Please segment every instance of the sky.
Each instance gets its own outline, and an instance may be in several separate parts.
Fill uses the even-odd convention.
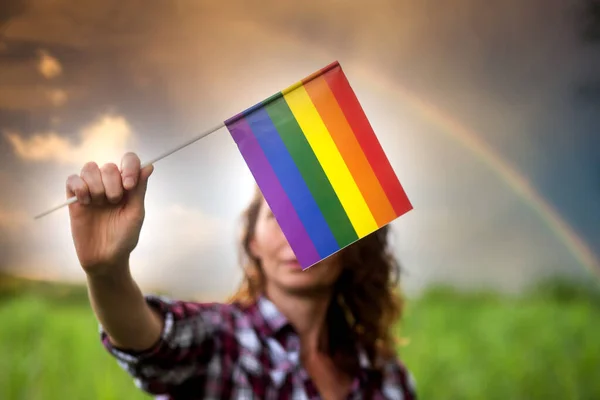
[[[77,2],[26,0],[3,2],[0,8],[0,271],[34,278],[83,281],[71,240],[66,208],[34,221],[31,217],[65,201],[65,179],[89,161],[118,163],[125,151],[135,151],[143,161],[162,153],[336,60],[341,64],[415,209],[392,223],[394,249],[404,269],[402,284],[407,292],[417,292],[431,284],[442,283],[464,288],[483,287],[514,291],[556,274],[589,281],[600,278],[600,117],[598,100],[581,94],[600,79],[600,46],[583,42],[578,0],[508,0],[501,2],[466,0],[446,2],[395,0],[354,1],[307,1],[215,2],[195,0],[82,0]],[[157,163],[146,196],[147,214],[140,242],[132,256],[132,271],[143,289],[214,298],[229,294],[242,276],[236,259],[239,215],[251,197],[254,181],[228,132],[223,129]]]

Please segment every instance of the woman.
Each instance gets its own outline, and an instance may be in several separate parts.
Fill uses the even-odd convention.
[[[72,175],[67,181],[67,196],[77,196],[78,202],[70,205],[71,228],[78,258],[87,278],[91,305],[100,323],[102,342],[123,368],[134,377],[139,387],[151,394],[162,394],[173,399],[211,399],[222,398],[245,399],[415,399],[415,390],[411,376],[395,356],[392,328],[401,311],[401,304],[394,292],[392,278],[397,277],[398,267],[386,248],[387,228],[383,228],[306,270],[302,271],[266,202],[258,191],[244,215],[244,233],[241,241],[245,278],[239,292],[226,304],[177,301],[155,296],[144,296],[130,275],[129,258],[138,241],[144,217],[144,199],[148,180],[153,170],[152,165],[140,170],[140,161],[136,154],[128,153],[123,157],[120,170],[115,164],[107,164],[100,169],[95,163],[86,163],[80,175]]]

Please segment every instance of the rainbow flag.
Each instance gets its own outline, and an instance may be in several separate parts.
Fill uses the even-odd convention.
[[[224,122],[227,127],[303,269],[307,268],[382,227],[412,209],[411,205],[339,63],[337,61]]]

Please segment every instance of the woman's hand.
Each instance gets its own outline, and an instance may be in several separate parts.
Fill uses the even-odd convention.
[[[69,205],[72,234],[77,255],[81,266],[88,275],[109,274],[116,268],[128,264],[130,254],[137,245],[145,214],[144,200],[149,176],[153,171],[154,166],[150,165],[141,170],[139,157],[133,153],[128,153],[123,156],[120,169],[113,163],[106,164],[101,168],[94,162],[86,163],[79,176],[74,174],[68,178],[66,185],[67,197],[77,196],[78,202]]]

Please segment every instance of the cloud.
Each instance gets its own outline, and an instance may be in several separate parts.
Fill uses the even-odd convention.
[[[54,78],[58,76],[62,73],[62,66],[58,60],[54,57],[50,55],[47,51],[43,50],[40,53],[40,57],[38,65],[38,70],[45,78],[50,79]]]
[[[47,92],[47,96],[50,101],[54,106],[59,107],[63,105],[67,102],[68,98],[67,92],[61,89],[52,89]]]
[[[20,211],[14,211],[10,212],[6,210],[0,209],[0,231],[10,232],[14,232],[19,231],[26,227],[30,225],[30,219],[24,212]]]
[[[36,230],[32,219],[21,208],[7,206],[3,204],[0,207],[0,270],[12,269],[15,272],[19,272],[21,265],[21,261],[30,261],[31,256],[41,254],[41,249],[37,241],[41,239],[40,232]]]
[[[57,132],[38,133],[29,138],[23,138],[20,134],[12,132],[5,133],[5,137],[11,144],[16,155],[24,160],[34,162],[52,162],[60,164],[81,165],[88,161],[93,160],[99,163],[118,160],[132,140],[133,134],[130,125],[123,116],[104,116],[82,129],[80,142],[75,144]]]
[[[165,290],[176,290],[180,293],[194,294],[200,292],[222,293],[230,291],[236,282],[234,266],[237,258],[235,251],[232,226],[229,221],[208,213],[202,209],[177,203],[168,205],[155,205],[153,194],[148,192],[146,218],[141,234],[138,247],[134,250],[131,260],[132,271],[141,285],[149,287],[160,287]]]
[[[234,236],[231,222],[197,207],[185,205],[181,202],[168,204],[161,203],[153,192],[155,185],[150,185],[146,201],[146,217],[138,245],[131,256],[131,267],[138,283],[144,288],[171,291],[186,295],[208,296],[214,299],[229,293],[239,281],[240,269],[235,267],[237,258],[234,247]],[[45,279],[83,281],[84,274],[78,263],[70,231],[69,218],[65,209],[62,216],[57,215],[36,221],[18,208],[0,207],[0,268],[10,273]]]
[[[8,23],[12,19],[17,16],[21,15],[27,8],[28,4],[28,0],[11,0],[0,3],[0,29],[4,28],[4,25]]]
[[[208,214],[199,209],[175,203],[164,208],[156,213],[156,223],[162,225],[164,229],[158,229],[157,225],[155,235],[162,242],[175,242],[181,245],[192,248],[204,245],[209,245],[216,240],[220,240],[219,235],[222,231],[222,225],[223,221],[216,217]]]

